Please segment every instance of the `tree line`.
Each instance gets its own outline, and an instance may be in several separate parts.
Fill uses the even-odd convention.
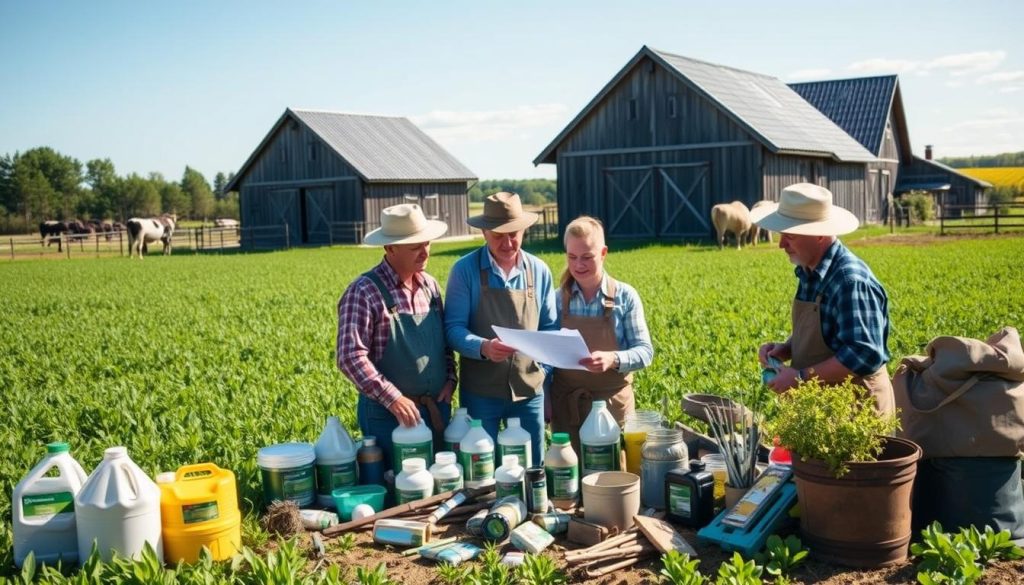
[[[947,157],[938,159],[938,161],[951,167],[956,168],[999,167],[1013,167],[1024,166],[1024,151],[1016,152],[1003,153],[992,155],[985,155],[961,157]]]
[[[518,193],[525,204],[534,205],[543,205],[557,202],[557,182],[549,179],[528,179],[524,180],[502,179],[500,180],[488,180],[480,181],[469,190],[469,200],[475,202],[482,202],[486,196],[503,191]]]
[[[34,231],[40,222],[46,220],[69,220],[78,218],[126,222],[128,218],[135,216],[154,216],[163,213],[175,213],[181,218],[197,218],[223,217],[239,219],[238,193],[225,191],[234,174],[216,173],[212,187],[200,172],[187,165],[179,182],[168,180],[156,171],[144,176],[135,173],[119,176],[110,158],[88,160],[84,165],[73,157],[64,155],[49,147],[38,147],[26,151],[0,156],[0,232]]]

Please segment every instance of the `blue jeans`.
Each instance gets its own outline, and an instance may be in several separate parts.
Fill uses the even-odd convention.
[[[519,417],[522,428],[531,434],[532,460],[534,466],[543,466],[544,446],[544,395],[540,394],[528,400],[514,401],[504,399],[483,397],[470,392],[460,391],[460,404],[468,409],[469,415],[474,419],[482,419],[483,426],[497,446],[498,423],[512,417]]]
[[[375,436],[377,443],[384,452],[385,469],[393,469],[392,452],[393,448],[392,433],[399,425],[397,418],[379,403],[360,395],[358,399],[357,412],[357,420],[363,436]],[[451,405],[446,402],[438,402],[437,406],[445,426],[450,419]],[[430,413],[424,405],[418,405],[420,415],[425,424],[430,427]],[[440,445],[434,443],[433,448],[434,453],[442,449]],[[396,476],[401,470],[396,468],[395,472]],[[435,462],[427,461],[428,467]]]

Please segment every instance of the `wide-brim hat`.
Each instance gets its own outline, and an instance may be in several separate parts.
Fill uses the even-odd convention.
[[[855,231],[859,226],[859,221],[855,215],[849,211],[833,204],[833,195],[828,189],[812,183],[799,183],[786,187],[781,193],[779,202],[759,206],[751,210],[751,221],[763,229],[796,235],[825,236],[837,236]]]
[[[365,235],[363,243],[369,245],[393,245],[422,243],[436,239],[443,235],[448,229],[447,223],[436,220],[427,220],[419,204],[407,203],[391,206],[383,209],[380,214],[381,227],[374,230]]]
[[[502,233],[516,232],[527,228],[537,222],[539,215],[532,212],[524,211],[519,194],[506,192],[498,192],[485,198],[484,203],[483,213],[466,219],[469,225],[477,228]]]

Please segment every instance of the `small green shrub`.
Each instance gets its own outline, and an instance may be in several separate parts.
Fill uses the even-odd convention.
[[[991,526],[986,526],[983,533],[978,531],[976,527],[972,526],[967,529],[961,529],[961,534],[978,553],[980,562],[984,565],[996,560],[1013,560],[1024,558],[1024,549],[1014,544],[1011,540],[1011,534],[1007,529],[996,533]]]
[[[897,202],[900,206],[908,209],[912,223],[919,223],[931,220],[935,218],[934,207],[934,199],[928,192],[922,191],[912,191],[898,198]]]
[[[705,585],[708,581],[707,577],[701,574],[696,567],[701,563],[698,559],[691,560],[688,555],[672,550],[661,557],[663,567],[660,572],[660,582],[675,585]]]
[[[516,574],[520,585],[564,585],[567,577],[558,569],[554,560],[547,556],[527,554],[524,558],[523,564],[517,567]]]
[[[730,561],[724,562],[720,565],[716,582],[716,585],[762,585],[761,575],[763,571],[762,567],[757,565],[753,560],[745,561],[739,553],[735,552]]]
[[[790,535],[784,540],[777,535],[771,535],[766,542],[766,549],[754,557],[758,563],[764,567],[767,573],[778,578],[791,574],[794,569],[803,563],[809,552],[803,545],[800,539],[794,535]]]
[[[1007,529],[996,533],[990,526],[986,526],[984,532],[979,531],[974,527],[962,528],[955,536],[945,533],[940,523],[934,522],[922,531],[922,542],[911,545],[911,554],[920,561],[918,565],[918,581],[923,585],[937,585],[942,584],[971,585],[982,577],[985,565],[996,560],[1012,560],[1024,558],[1024,550],[1012,543],[1010,539],[1010,533]]]

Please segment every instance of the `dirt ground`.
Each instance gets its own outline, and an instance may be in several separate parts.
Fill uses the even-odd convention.
[[[333,541],[326,538],[327,558],[320,562],[327,564],[336,564],[348,570],[348,579],[354,579],[356,567],[372,568],[382,562],[386,564],[389,577],[400,583],[411,585],[441,584],[435,562],[417,557],[402,557],[400,549],[373,544],[369,530],[358,533],[357,546],[346,552],[331,552]],[[794,584],[854,585],[892,585],[917,583],[915,567],[910,562],[894,567],[876,570],[850,569],[814,561],[813,556],[792,576]],[[567,569],[562,553],[579,547],[560,536],[544,553],[557,561],[559,566],[567,575],[569,583],[592,583],[602,585],[629,585],[658,583],[661,564],[656,557],[631,567],[597,578],[588,578],[584,571]],[[720,563],[729,559],[732,555],[713,545],[698,543],[695,532],[677,527],[678,531],[694,546],[701,561],[699,569],[704,575],[715,576]],[[1024,583],[1024,560],[996,563],[986,569],[981,585],[1018,585]],[[434,538],[449,536],[465,536],[461,523],[438,527]],[[515,550],[507,541],[500,549],[502,553]]]

